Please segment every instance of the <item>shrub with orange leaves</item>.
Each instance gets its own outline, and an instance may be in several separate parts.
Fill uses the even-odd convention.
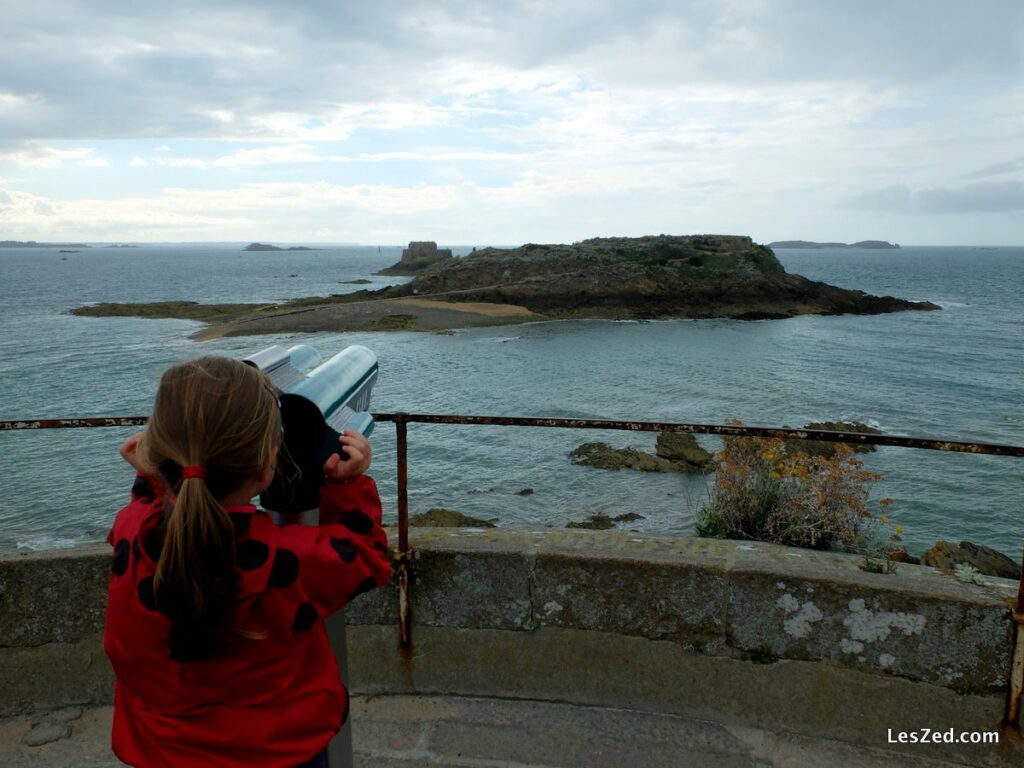
[[[874,516],[868,505],[868,484],[881,479],[882,475],[865,469],[850,446],[837,443],[832,457],[814,456],[798,449],[787,448],[786,440],[727,436],[723,438],[724,447],[719,456],[716,476],[709,501],[700,511],[696,529],[697,535],[756,540],[815,549],[836,548],[861,551],[889,520]],[[882,499],[882,506],[887,506],[892,499]]]

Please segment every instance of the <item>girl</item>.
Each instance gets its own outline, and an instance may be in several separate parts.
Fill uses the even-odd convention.
[[[114,547],[104,644],[116,675],[112,742],[115,754],[128,765],[149,767],[270,766],[288,768],[314,762],[347,717],[348,702],[322,620],[362,592],[389,582],[391,571],[378,494],[373,480],[364,474],[372,459],[369,444],[360,434],[348,432],[339,439],[347,460],[333,454],[324,466],[320,526],[277,526],[250,501],[271,483],[283,432],[274,388],[257,369],[227,358],[206,357],[172,367],[163,375],[147,429],[122,445],[122,456],[138,470],[130,504],[118,513],[107,541]]]

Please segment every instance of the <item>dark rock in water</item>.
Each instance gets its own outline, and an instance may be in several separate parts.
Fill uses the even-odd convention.
[[[454,510],[442,508],[432,508],[426,512],[412,516],[409,520],[409,525],[415,527],[464,527],[487,528],[497,527],[493,522],[472,517]]]
[[[714,462],[714,455],[701,447],[692,433],[662,431],[658,434],[656,446],[656,453],[660,458],[684,462],[693,466],[695,471],[710,471]]]
[[[673,462],[630,448],[618,449],[601,442],[584,443],[570,453],[573,463],[580,465],[603,469],[616,470],[626,468],[638,471],[653,472],[663,472],[680,471],[674,468]]]
[[[528,488],[524,488],[516,493],[521,496],[526,496],[533,495],[534,491],[533,488],[526,487]]]
[[[354,279],[356,280],[340,281],[344,284],[363,285],[372,283],[372,281],[367,279]]]
[[[696,462],[681,458],[667,458],[660,455],[654,455],[632,448],[614,448],[603,442],[591,442],[579,446],[569,454],[574,464],[609,470],[629,469],[645,472],[665,472],[698,473],[710,471],[713,461],[704,459],[703,454],[711,456],[697,447],[697,452],[691,451],[690,455]]]
[[[836,452],[836,443],[816,440],[786,440],[786,450],[791,453],[805,453],[812,456],[820,456],[824,458],[832,458]],[[858,422],[814,422],[806,424],[805,429],[873,434],[881,434],[880,430]],[[877,446],[856,443],[845,443],[858,453],[874,452]]]
[[[984,575],[1016,580],[1020,578],[1021,567],[1010,558],[991,548],[963,541],[956,545],[941,539],[921,557],[921,564],[947,570],[952,569],[959,564],[969,565]]]
[[[915,556],[910,554],[904,549],[898,549],[888,553],[889,560],[899,563],[914,564],[921,564],[921,558]]]
[[[601,513],[597,513],[581,521],[571,521],[564,526],[568,528],[598,530],[608,530],[616,527],[616,523],[623,522],[629,522],[644,519],[644,516],[634,513],[627,513],[613,517]]]
[[[595,514],[582,521],[571,521],[564,527],[569,528],[599,530],[607,530],[615,527],[611,517],[603,514]]]

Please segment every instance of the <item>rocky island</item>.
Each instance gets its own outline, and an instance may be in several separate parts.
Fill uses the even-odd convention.
[[[244,251],[314,251],[322,249],[303,246],[296,246],[285,248],[269,244],[254,242],[241,249]]]
[[[786,249],[822,249],[826,248],[843,249],[864,249],[879,250],[900,249],[899,244],[878,240],[866,240],[848,244],[837,242],[818,242],[799,240],[791,240],[787,241],[776,241],[769,244],[771,248]]]
[[[300,299],[281,304],[204,305],[191,302],[165,302],[154,304],[99,304],[72,310],[77,315],[167,317],[201,320],[211,325],[195,338],[289,332],[376,330],[442,330],[452,328],[556,319],[608,318],[615,319],[731,318],[749,320],[786,318],[804,314],[876,314],[908,310],[937,310],[937,305],[840,288],[787,273],[770,248],[754,243],[749,237],[721,235],[657,236],[634,238],[596,238],[566,245],[529,244],[513,249],[484,248],[461,258],[444,258],[422,270],[411,282],[378,290]]]
[[[66,248],[90,248],[91,246],[81,243],[56,243],[38,242],[33,240],[27,241],[2,240],[0,243],[0,248],[34,248],[43,249]]]

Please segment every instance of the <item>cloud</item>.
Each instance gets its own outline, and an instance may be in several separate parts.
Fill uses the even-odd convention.
[[[0,53],[0,173],[17,177],[22,192],[52,194],[53,169],[112,165],[104,174],[107,198],[127,188],[126,207],[154,213],[164,240],[194,221],[197,239],[212,227],[289,221],[294,230],[348,232],[324,206],[367,214],[361,232],[397,232],[388,195],[411,207],[408,216],[444,216],[451,227],[557,228],[557,222],[581,221],[571,231],[586,236],[586,226],[651,226],[657,231],[730,226],[747,231],[766,220],[786,238],[806,222],[845,222],[854,208],[870,223],[881,213],[914,213],[919,233],[936,233],[942,213],[1016,212],[1024,91],[1024,5],[1017,0],[910,2],[864,0],[845,9],[815,0],[643,0],[621,3],[449,0],[396,0],[390,3],[280,3],[275,0],[191,0],[131,7],[109,0],[57,0],[60,6],[21,3],[4,11],[12,31]],[[66,174],[47,225],[59,220],[74,224],[93,201],[91,170]],[[255,189],[289,213],[282,219],[256,201],[239,208]],[[145,226],[141,219],[107,220],[127,230],[111,238],[124,239]],[[170,185],[205,202],[195,212],[174,192],[147,185]],[[777,218],[794,199],[801,201],[784,222]],[[290,207],[296,199],[311,207],[308,215]],[[885,236],[913,241],[906,231]]]
[[[347,161],[345,157],[327,157],[316,154],[309,145],[301,144],[284,146],[274,146],[240,151],[220,157],[210,163],[212,166],[234,168],[245,166],[259,166],[264,165],[340,161]]]
[[[0,154],[0,165],[8,165],[24,168],[43,168],[47,169],[56,168],[67,162],[71,162],[84,167],[107,167],[110,163],[104,158],[96,155],[96,148],[60,149],[42,145],[36,142],[24,142],[15,149]]]
[[[988,178],[989,177],[1015,173],[1024,170],[1024,158],[1017,158],[1008,161],[991,164],[981,169],[964,175],[963,178],[968,179]]]
[[[1018,181],[976,183],[960,187],[937,187],[913,191],[905,185],[895,185],[866,192],[848,200],[851,207],[863,210],[873,210],[890,212],[931,214],[1004,213],[1024,210],[1024,182]]]
[[[496,93],[545,95],[573,92],[588,83],[614,89],[676,89],[697,84],[762,86],[822,82],[914,87],[952,79],[984,85],[1024,68],[1019,38],[1024,8],[1017,0],[993,0],[981,6],[948,0],[934,0],[924,14],[918,4],[864,0],[853,12],[837,13],[833,4],[804,0],[720,0],[716,2],[645,0],[629,4],[597,4],[575,0],[544,5],[526,0],[491,5],[458,0],[438,3],[415,0],[384,4],[304,3],[286,8],[269,0],[224,0],[214,5],[196,0],[136,7],[128,14],[111,1],[64,0],[59,14],[46,5],[24,6],[6,22],[17,31],[0,51],[5,113],[0,138],[77,139],[160,137],[309,140],[342,138],[361,128],[393,130],[404,125],[446,125],[461,99],[483,108]]]
[[[153,164],[165,167],[176,168],[191,168],[203,170],[207,168],[207,163],[202,160],[194,158],[157,157],[150,160]]]

